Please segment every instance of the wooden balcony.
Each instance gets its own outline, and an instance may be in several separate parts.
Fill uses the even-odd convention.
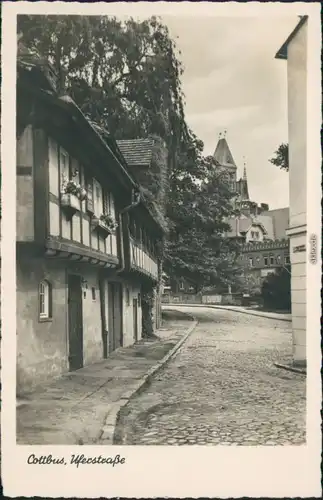
[[[158,268],[157,261],[149,255],[147,251],[145,250],[137,243],[132,239],[130,239],[130,264],[132,269],[140,272],[148,276],[154,280],[158,280]]]

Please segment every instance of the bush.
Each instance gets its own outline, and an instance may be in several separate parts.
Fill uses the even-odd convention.
[[[278,269],[278,272],[268,275],[265,279],[262,285],[262,292],[263,304],[265,308],[281,310],[291,310],[291,279],[290,270],[286,268]]]

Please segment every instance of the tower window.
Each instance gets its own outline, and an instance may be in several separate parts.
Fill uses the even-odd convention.
[[[264,258],[264,265],[267,266],[268,266],[269,263],[268,258],[266,255]]]
[[[274,265],[274,256],[270,256],[270,265]]]

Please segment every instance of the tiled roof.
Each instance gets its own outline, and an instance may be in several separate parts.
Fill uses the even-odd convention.
[[[155,142],[151,139],[131,139],[129,140],[117,140],[117,144],[128,165],[131,166],[150,166],[152,157],[152,150]]]

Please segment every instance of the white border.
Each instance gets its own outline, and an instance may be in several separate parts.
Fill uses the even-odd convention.
[[[154,14],[190,16],[274,16],[309,15],[308,102],[308,123],[312,126],[308,130],[308,234],[316,233],[320,239],[320,161],[321,157],[319,132],[321,124],[320,107],[321,88],[320,83],[320,5],[313,3],[265,3],[249,2],[244,4],[232,2],[215,4],[205,2],[157,3],[106,3],[18,2],[2,3],[2,158],[3,183],[2,238],[1,250],[2,260],[2,401],[2,478],[5,496],[78,497],[178,497],[307,497],[320,495],[320,381],[319,372],[321,356],[319,331],[320,305],[320,262],[315,266],[308,265],[308,359],[307,393],[308,423],[308,444],[300,447],[170,447],[96,447],[42,446],[25,447],[15,445],[15,382],[16,378],[15,359],[16,346],[15,281],[15,215],[16,211],[15,158],[15,81],[16,15],[21,13],[58,14],[104,14],[148,16]],[[126,456],[126,464],[113,468],[105,466],[62,467],[58,466],[26,466],[26,458],[31,451],[40,454],[51,453],[68,457],[73,453],[116,455]]]

